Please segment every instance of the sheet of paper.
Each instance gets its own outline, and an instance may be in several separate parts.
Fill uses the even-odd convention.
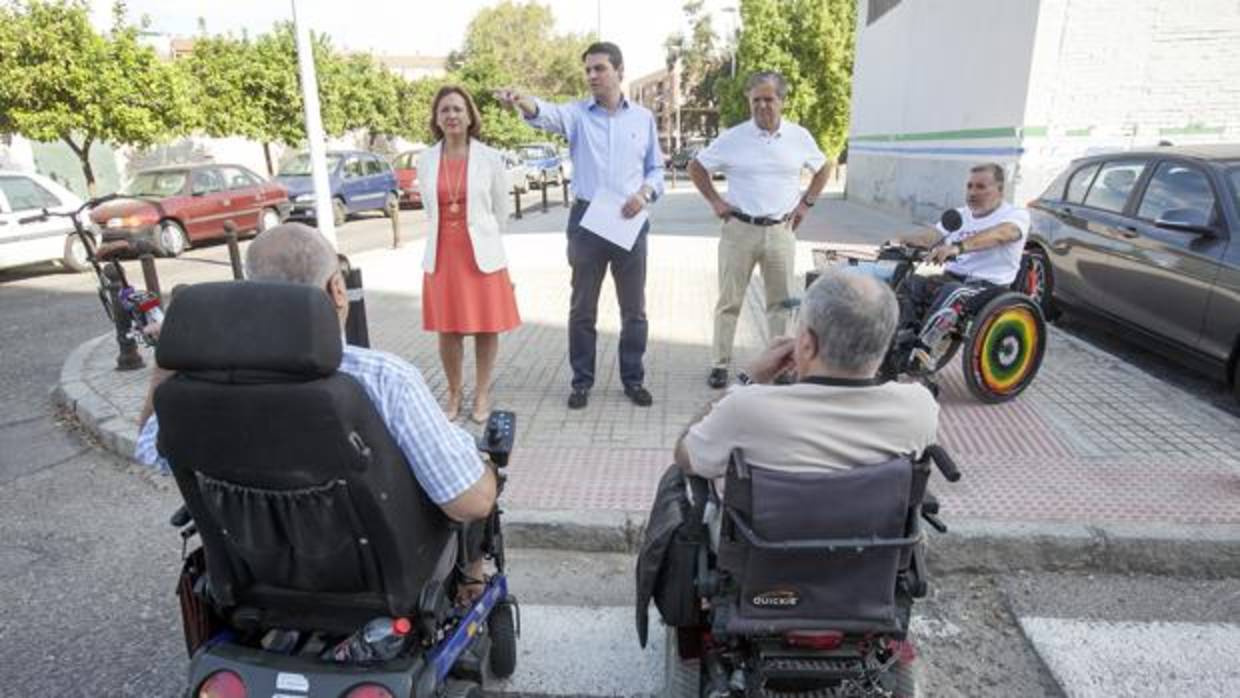
[[[645,208],[632,218],[625,219],[621,212],[627,198],[607,189],[601,189],[596,192],[579,225],[588,231],[621,247],[627,251],[631,251],[642,228],[648,217]]]

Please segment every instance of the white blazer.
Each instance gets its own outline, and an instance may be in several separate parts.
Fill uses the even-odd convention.
[[[510,211],[509,198],[511,187],[504,159],[500,152],[471,138],[467,169],[467,227],[475,258],[481,272],[490,273],[506,268],[506,258],[501,237]],[[423,263],[424,270],[428,273],[435,272],[439,223],[438,192],[437,187],[442,140],[422,153],[417,160],[417,177],[428,224],[427,241]]]

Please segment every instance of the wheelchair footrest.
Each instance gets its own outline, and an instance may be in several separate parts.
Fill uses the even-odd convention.
[[[835,679],[854,679],[864,675],[866,671],[865,663],[858,657],[806,657],[802,658],[780,657],[768,657],[761,660],[759,667],[760,674],[767,680],[808,679],[826,680]]]

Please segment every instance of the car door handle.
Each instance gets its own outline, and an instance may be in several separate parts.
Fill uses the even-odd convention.
[[[231,200],[229,199],[224,199],[222,203],[225,206],[231,205]]]
[[[1128,239],[1135,238],[1139,236],[1138,230],[1136,226],[1128,225],[1121,226],[1119,231],[1121,236]]]

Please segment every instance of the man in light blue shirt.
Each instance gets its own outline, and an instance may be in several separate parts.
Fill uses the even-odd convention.
[[[654,399],[645,387],[643,361],[648,331],[645,309],[645,289],[648,222],[643,226],[634,246],[628,251],[579,225],[594,195],[607,189],[626,201],[620,211],[626,219],[637,215],[663,192],[663,159],[654,118],[648,109],[628,101],[620,88],[624,67],[620,49],[613,43],[599,42],[588,47],[582,58],[592,96],[585,100],[557,105],[506,89],[495,92],[498,101],[519,108],[529,125],[563,136],[569,142],[573,168],[573,187],[576,198],[567,224],[568,257],[572,272],[572,293],[569,322],[569,352],[573,375],[568,405],[572,409],[585,408],[595,375],[597,301],[609,265],[616,287],[622,322],[618,355],[623,391],[637,406],[648,407]]]

